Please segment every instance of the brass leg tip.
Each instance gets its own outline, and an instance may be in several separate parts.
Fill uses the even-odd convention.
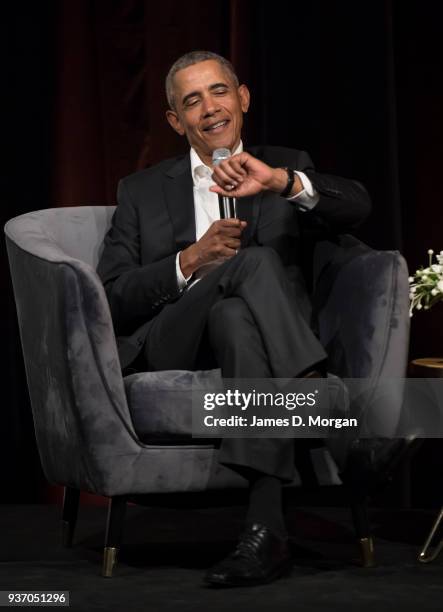
[[[112,577],[114,568],[116,564],[117,560],[117,555],[118,549],[113,547],[104,547],[103,565],[102,576],[105,577]]]
[[[371,537],[365,538],[359,538],[359,545],[361,554],[362,566],[368,568],[375,567],[374,548],[373,541]]]

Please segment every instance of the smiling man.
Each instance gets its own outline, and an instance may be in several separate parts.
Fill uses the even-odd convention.
[[[198,51],[178,58],[166,77],[167,119],[174,130],[187,138],[190,153],[126,177],[119,183],[118,204],[98,269],[106,290],[118,341],[122,369],[131,365],[148,370],[193,370],[220,367],[225,378],[284,378],[322,375],[327,355],[310,326],[310,301],[300,268],[303,225],[314,224],[318,233],[344,232],[362,221],[371,208],[366,191],[358,182],[316,173],[308,153],[292,149],[264,146],[243,148],[241,134],[244,113],[248,111],[250,95],[246,85],[240,85],[230,62],[211,52]],[[206,573],[205,581],[214,586],[245,586],[268,582],[280,576],[290,565],[288,540],[282,512],[281,485],[293,479],[293,441],[279,439],[222,439],[217,461],[249,479],[250,497],[245,529],[234,552]],[[220,220],[217,193],[238,197],[237,218]],[[216,148],[228,148],[233,155],[213,169],[212,154]]]
[[[166,114],[169,123],[181,136],[185,135],[190,145],[206,165],[210,166],[212,162],[212,152],[217,148],[225,147],[234,152],[239,147],[243,122],[243,114],[248,111],[250,98],[249,91],[245,85],[239,85],[237,78],[225,60],[223,64],[213,58],[199,63],[197,70],[193,64],[180,69],[181,64],[177,62],[168,75],[166,83],[168,101],[171,107]]]

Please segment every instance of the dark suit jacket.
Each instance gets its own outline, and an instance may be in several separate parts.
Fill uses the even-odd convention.
[[[118,342],[121,364],[124,368],[136,357],[144,342],[150,323],[166,304],[181,297],[177,286],[175,262],[177,252],[195,242],[195,219],[190,159],[188,155],[166,160],[155,166],[128,176],[120,181],[117,194],[118,204],[110,230],[105,239],[104,248],[97,270],[104,284],[110,306]],[[341,178],[317,173],[307,152],[278,147],[254,147],[246,150],[272,167],[287,166],[306,173],[321,197],[314,211],[301,213],[297,205],[271,192],[265,192],[253,197],[243,198],[237,202],[238,216],[249,223],[242,236],[242,246],[263,245],[274,248],[280,256],[290,278],[295,282],[300,276],[300,268],[303,257],[302,240],[303,228],[309,226],[322,233],[346,231],[359,224],[370,211],[369,197],[360,183]]]

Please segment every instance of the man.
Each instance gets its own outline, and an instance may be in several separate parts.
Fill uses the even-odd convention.
[[[117,208],[98,269],[105,286],[118,339],[122,368],[137,360],[137,367],[152,370],[221,368],[224,378],[257,378],[317,376],[325,371],[326,353],[309,326],[309,301],[301,270],[300,223],[315,222],[327,232],[345,231],[362,221],[370,209],[368,196],[360,183],[316,173],[306,152],[273,147],[242,148],[241,133],[244,113],[248,111],[250,95],[246,85],[240,85],[230,62],[211,52],[192,52],[175,61],[165,81],[169,108],[165,116],[174,130],[188,139],[191,150],[188,155],[163,162],[154,167],[131,175],[120,182]],[[249,479],[250,498],[245,530],[235,551],[205,575],[207,583],[219,586],[248,585],[267,582],[283,574],[291,561],[281,506],[281,484],[293,477],[293,441],[276,439],[226,439],[221,442],[219,461]],[[217,193],[238,198],[236,219],[220,220]],[[219,148],[228,148],[233,156],[212,168],[212,152]]]

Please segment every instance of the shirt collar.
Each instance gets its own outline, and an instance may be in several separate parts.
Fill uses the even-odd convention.
[[[193,182],[195,187],[201,186],[202,182],[209,183],[213,184],[212,175],[212,170],[210,167],[203,163],[194,148],[191,148],[190,152],[191,170]],[[234,155],[243,152],[243,144],[241,140],[239,144],[233,154]]]

